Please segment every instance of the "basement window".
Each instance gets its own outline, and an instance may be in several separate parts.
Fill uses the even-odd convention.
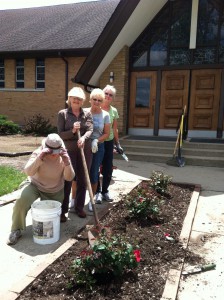
[[[5,71],[4,60],[2,59],[0,59],[0,88],[5,88]]]
[[[43,59],[37,59],[36,62],[36,89],[44,89],[45,87],[45,60]]]

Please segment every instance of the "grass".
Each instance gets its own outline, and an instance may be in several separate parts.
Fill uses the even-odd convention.
[[[12,167],[2,166],[0,166],[0,196],[7,194],[12,192],[18,188],[21,182],[27,178],[27,175],[23,173]]]

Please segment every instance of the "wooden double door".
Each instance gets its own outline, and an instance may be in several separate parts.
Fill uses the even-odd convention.
[[[180,115],[184,106],[186,105],[187,118],[188,124],[188,131],[217,131],[220,101],[221,79],[221,69],[209,69],[207,70],[185,70],[163,71],[160,82],[157,81],[157,72],[137,72],[132,74],[131,79],[130,101],[129,112],[129,128],[135,128],[140,127],[153,129],[156,125],[159,130],[172,130],[176,129]],[[157,105],[157,117],[155,120],[155,109]]]

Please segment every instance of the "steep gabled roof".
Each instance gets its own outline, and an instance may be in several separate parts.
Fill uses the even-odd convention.
[[[97,85],[101,75],[121,49],[126,45],[130,47],[155,16],[169,0],[121,0],[114,13],[106,25],[87,58],[72,81],[79,83],[91,88]]]
[[[0,56],[8,54],[14,54],[19,52],[20,54],[35,51],[74,51],[88,49],[92,48],[117,6],[120,0],[108,0],[106,1],[96,1],[52,6],[0,11]]]

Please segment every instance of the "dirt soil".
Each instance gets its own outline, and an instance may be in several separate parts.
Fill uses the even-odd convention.
[[[169,197],[165,198],[160,214],[155,220],[149,219],[143,222],[138,222],[130,219],[126,208],[122,199],[100,223],[111,227],[113,233],[125,235],[125,239],[129,240],[131,244],[139,245],[141,253],[141,260],[137,268],[134,272],[130,272],[121,279],[116,278],[111,281],[99,283],[91,292],[85,290],[74,285],[72,289],[68,289],[68,285],[73,282],[70,268],[73,260],[78,256],[85,247],[87,247],[86,232],[83,232],[80,239],[67,251],[43,272],[21,295],[18,299],[22,300],[39,299],[51,300],[60,299],[83,299],[102,300],[123,299],[127,300],[152,299],[156,300],[161,298],[169,269],[178,266],[183,260],[194,265],[199,263],[201,258],[196,256],[187,250],[184,250],[178,240],[181,231],[184,218],[186,214],[193,190],[193,186],[171,184],[168,191]],[[14,136],[0,136],[1,152],[6,152],[10,153],[15,152],[32,151],[39,146],[43,137],[21,136],[18,135]],[[9,157],[0,156],[0,164],[13,166],[22,171],[29,156]],[[167,240],[166,235],[172,237],[174,241]]]
[[[193,186],[170,184],[167,197],[164,200],[159,216],[153,219],[148,219],[142,222],[130,219],[123,199],[111,210],[101,222],[103,225],[110,226],[114,234],[122,234],[133,245],[139,245],[141,253],[141,260],[137,268],[134,272],[130,272],[121,278],[115,278],[111,280],[99,282],[91,292],[76,286],[72,279],[71,266],[74,259],[79,256],[82,250],[87,246],[86,234],[84,231],[77,242],[42,273],[21,295],[18,300],[43,299],[49,300],[56,299],[81,299],[102,300],[123,299],[127,300],[152,299],[158,300],[161,298],[169,269],[177,267],[183,261],[193,264],[201,263],[200,258],[191,253],[187,250],[184,250],[181,244],[178,240],[182,227],[183,221],[186,214],[193,190]],[[145,181],[140,184],[148,185],[148,181]],[[166,236],[172,237],[174,239],[169,241]],[[71,290],[67,287],[73,282]]]

